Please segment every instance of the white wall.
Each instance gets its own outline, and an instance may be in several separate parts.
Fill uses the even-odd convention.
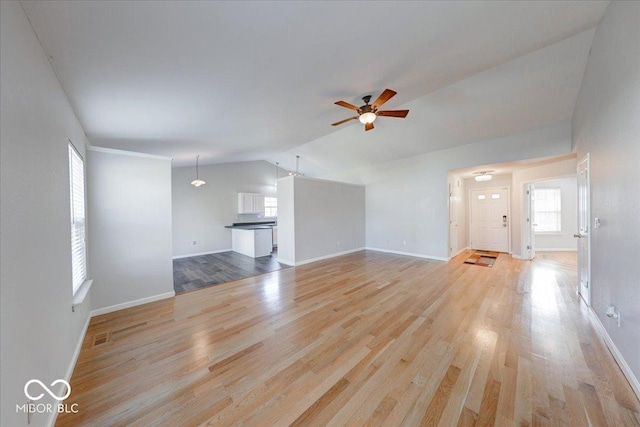
[[[577,250],[577,242],[573,235],[577,232],[577,178],[574,176],[544,181],[535,183],[535,188],[560,188],[561,196],[561,231],[557,233],[534,233],[534,241],[535,249],[539,251],[546,250]]]
[[[67,145],[70,138],[83,155],[86,137],[19,3],[1,1],[0,6],[0,90],[1,94],[0,159],[0,221],[1,343],[0,347],[2,400],[0,426],[27,426],[27,414],[16,412],[16,404],[26,404],[23,388],[28,380],[35,378],[49,384],[58,378],[69,379],[75,352],[81,342],[91,307],[90,297],[72,313],[72,287],[70,241],[70,209],[68,151]],[[46,413],[33,415],[31,426],[47,425],[53,419]],[[46,395],[39,403],[54,403],[53,399]]]
[[[278,200],[282,202],[285,209],[284,215],[279,218],[279,259],[296,265],[313,260],[364,248],[365,244],[365,190],[364,186],[300,177],[289,177],[279,181],[278,190]],[[291,252],[291,227],[296,245]],[[293,218],[289,215],[293,206]]]
[[[143,299],[173,295],[173,283],[171,229],[172,220],[171,207],[171,159],[157,156],[138,155],[117,150],[97,149],[90,148],[87,153],[87,169],[88,207],[91,220],[89,231],[91,238],[89,246],[93,283],[92,293],[94,309],[103,309]]]
[[[637,380],[640,376],[640,276],[640,250],[640,192],[638,188],[638,166],[640,162],[640,42],[640,24],[640,2],[612,2],[597,29],[573,119],[573,141],[580,158],[590,152],[591,202],[591,218],[599,217],[603,223],[600,229],[592,229],[591,238],[592,288],[591,293],[592,307],[615,345],[636,377],[636,392],[640,393]],[[616,305],[622,314],[621,328],[617,327],[615,321],[606,317],[605,310],[608,305]]]
[[[524,203],[523,198],[524,185],[527,183],[533,183],[561,177],[575,176],[576,172],[576,158],[570,158],[565,160],[539,166],[518,170],[513,172],[512,200],[511,199],[512,217],[511,229],[512,233],[512,252],[515,257],[524,257],[523,254],[528,255],[523,247],[525,239],[522,238],[522,233],[526,225],[523,216]]]
[[[366,235],[367,247],[403,252],[438,259],[448,259],[448,204],[447,171],[481,165],[568,154],[571,148],[570,125],[566,123],[517,135],[461,146],[334,175],[331,179],[366,184]]]
[[[189,184],[195,177],[195,159],[194,166],[177,168],[172,169],[173,217],[173,256],[176,257],[220,251],[231,250],[231,230],[223,227],[236,222],[259,219],[248,215],[238,216],[238,205],[237,196],[239,192],[257,193],[272,197],[276,196],[276,171],[274,165],[264,161],[243,162],[212,165],[201,165],[199,169],[199,177],[206,181],[205,185],[197,188]],[[280,177],[287,173],[280,168]],[[191,245],[194,240],[197,245]]]

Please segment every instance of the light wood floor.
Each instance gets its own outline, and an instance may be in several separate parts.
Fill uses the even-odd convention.
[[[591,326],[587,312],[575,294],[576,270],[575,253],[540,254],[534,262],[517,261],[502,253],[493,268],[464,264],[464,253],[448,264],[367,251],[191,292],[178,297],[93,318],[71,382],[72,393],[65,403],[78,403],[79,414],[61,415],[56,425],[124,426],[271,425],[359,425],[410,426],[535,425],[608,426],[640,425],[640,404],[605,346]]]

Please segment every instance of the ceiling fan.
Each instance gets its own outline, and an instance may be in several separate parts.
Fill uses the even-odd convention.
[[[405,118],[409,112],[409,110],[393,110],[379,111],[379,108],[396,94],[395,90],[385,89],[383,93],[370,105],[369,102],[371,98],[371,94],[363,97],[365,105],[357,107],[344,101],[338,101],[334,104],[356,111],[358,115],[332,124],[333,127],[347,122],[353,120],[357,119],[365,125],[365,131],[368,131],[374,128],[373,122],[375,121],[378,116]]]

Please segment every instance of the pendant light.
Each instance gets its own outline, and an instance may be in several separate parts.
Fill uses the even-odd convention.
[[[296,171],[294,172],[290,171],[289,174],[290,175],[296,177],[300,177],[305,175],[299,172],[299,161],[300,157],[298,154],[296,157]]]
[[[203,180],[199,179],[199,155],[197,155],[196,158],[196,179],[191,182],[191,185],[198,187],[205,184],[207,183]]]
[[[276,168],[276,178],[275,185],[277,188],[277,181],[279,178],[279,162],[275,162]]]

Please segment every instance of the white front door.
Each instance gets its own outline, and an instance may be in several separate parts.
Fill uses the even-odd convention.
[[[508,188],[495,188],[493,189],[483,189],[471,190],[470,195],[470,244],[473,249],[487,250],[501,252],[509,252],[509,193]]]
[[[578,292],[589,307],[590,303],[590,193],[589,170],[589,156],[587,155],[578,163],[577,170],[578,200],[578,234],[574,235],[578,240]]]

